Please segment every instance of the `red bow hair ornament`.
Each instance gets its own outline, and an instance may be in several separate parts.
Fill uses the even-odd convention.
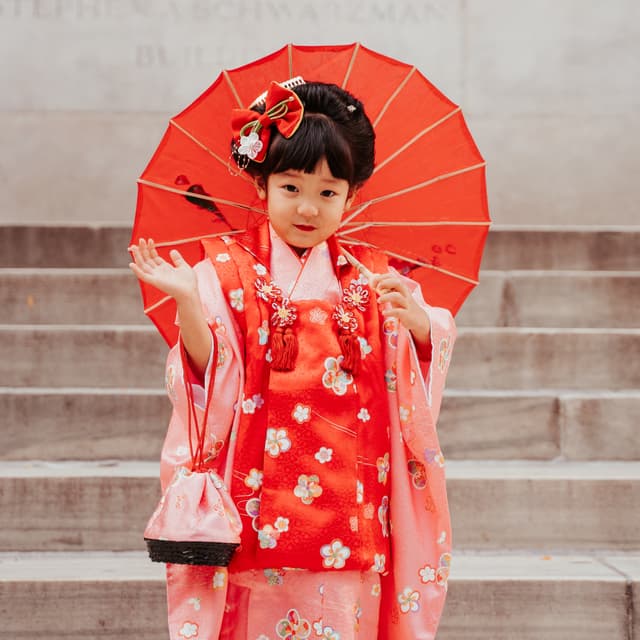
[[[260,114],[250,109],[234,109],[232,113],[232,126],[235,151],[238,155],[246,157],[246,166],[250,160],[260,163],[265,159],[271,135],[271,125],[275,125],[282,136],[289,138],[296,132],[302,121],[304,111],[304,107],[299,97],[291,90],[277,83],[272,81],[266,96],[264,113]]]

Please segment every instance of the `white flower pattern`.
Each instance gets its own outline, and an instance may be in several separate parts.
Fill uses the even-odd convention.
[[[314,474],[308,476],[302,473],[298,478],[298,483],[293,492],[304,504],[308,505],[312,504],[313,500],[322,494],[323,490],[319,483],[319,477]]]
[[[315,459],[321,464],[324,464],[330,462],[332,458],[333,452],[332,448],[322,447],[314,454]]]
[[[280,532],[276,530],[273,526],[267,524],[263,528],[258,531],[258,536],[259,544],[261,549],[274,549],[277,545],[277,539],[279,538]]]
[[[374,571],[378,573],[384,573],[386,564],[386,558],[385,554],[374,554],[374,563],[371,568]]]
[[[244,293],[242,288],[238,288],[230,291],[229,294],[229,300],[230,306],[240,312],[244,310]]]
[[[323,559],[323,566],[326,568],[340,569],[344,568],[346,561],[351,556],[351,551],[349,547],[343,544],[340,539],[335,539],[329,544],[323,545],[320,550],[320,553]]]
[[[245,485],[255,491],[259,490],[262,485],[263,479],[263,471],[253,468],[252,468],[247,476],[244,481]]]
[[[291,449],[291,441],[288,437],[287,429],[268,428],[267,431],[265,445],[265,450],[271,457],[276,458],[281,454]]]
[[[253,130],[248,136],[240,136],[240,143],[237,149],[237,154],[248,156],[248,158],[252,160],[256,158],[263,148],[263,143],[259,138],[258,134]]]
[[[388,474],[390,470],[390,463],[389,454],[390,453],[386,452],[383,457],[378,457],[377,460],[376,465],[378,472],[378,482],[384,485],[388,484],[387,483]]]
[[[254,270],[255,270],[257,275],[262,276],[266,275],[267,273],[267,269],[262,264],[258,263],[257,263],[253,265]]]
[[[179,631],[179,635],[186,639],[194,638],[198,635],[199,627],[196,623],[184,622],[184,623]]]
[[[226,572],[222,571],[216,571],[213,578],[213,589],[223,589],[226,583]]]
[[[419,574],[421,581],[426,584],[435,581],[436,576],[436,572],[434,568],[428,565],[426,565],[420,569]]]
[[[389,501],[388,496],[383,496],[381,504],[378,510],[378,519],[381,525],[383,537],[388,537],[389,535],[388,513]]]
[[[311,407],[300,403],[296,404],[292,413],[292,417],[298,424],[302,424],[310,420],[311,412]]]
[[[420,595],[419,591],[415,591],[410,587],[406,587],[402,592],[398,594],[398,601],[400,605],[400,609],[403,613],[416,612],[420,609],[419,603]]]
[[[349,385],[353,383],[353,376],[343,370],[340,365],[343,359],[343,355],[338,358],[330,357],[326,359],[324,364],[325,368],[325,372],[322,378],[322,382],[324,387],[331,390],[337,395],[341,396],[346,394]]]

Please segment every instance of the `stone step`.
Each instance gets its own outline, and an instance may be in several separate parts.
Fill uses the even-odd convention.
[[[456,319],[459,326],[594,327],[631,328],[640,326],[640,305],[628,305],[629,300],[640,299],[640,271],[484,271],[480,277],[480,284],[468,299]],[[137,281],[129,269],[73,269],[53,268],[39,269],[0,269],[0,324],[136,324],[146,322]]]
[[[637,506],[640,502],[640,462],[452,461],[447,466],[448,492],[454,526],[454,543],[457,548],[494,550],[535,548],[547,551],[599,549],[639,550]],[[139,550],[143,548],[142,532],[159,499],[158,464],[146,462],[0,462],[0,512],[5,523],[0,532],[0,551],[101,550]]]
[[[618,390],[640,388],[640,329],[596,329],[460,328],[448,382],[450,388],[477,389],[539,390],[548,388]],[[0,362],[0,385],[17,387],[106,387],[157,388],[162,379],[167,347],[153,326],[122,325],[0,325],[0,351],[5,355]]]
[[[553,270],[640,270],[640,226],[530,226],[500,225],[492,228],[488,236],[482,264],[482,269],[497,270],[522,269]]]
[[[560,456],[568,460],[640,460],[640,440],[637,436],[637,417],[640,413],[640,391],[598,393],[562,392],[468,391],[449,389],[446,393],[439,421],[439,435],[442,448],[447,459],[532,459],[549,460]],[[0,460],[158,460],[170,414],[170,403],[163,389],[20,388],[0,387],[0,415],[4,416],[3,445],[0,449]]]
[[[37,638],[60,640],[105,638],[129,640],[168,640],[166,602],[163,565],[152,563],[144,553],[87,552],[83,553],[56,553],[0,554],[0,616],[3,622],[0,631],[0,640],[31,640]]]
[[[438,640],[600,640],[635,640],[639,631],[637,615],[640,605],[640,556],[613,552],[590,555],[491,554],[475,552],[458,552],[454,550],[446,604],[438,632]],[[68,640],[72,638],[111,638],[145,640],[168,639],[163,566],[149,561],[144,553],[87,552],[83,553],[0,553],[0,609],[3,613],[0,640],[45,637],[49,640]]]
[[[567,392],[557,393],[526,391],[481,391],[449,389],[445,394],[438,425],[440,443],[447,459],[532,459],[547,460],[559,457],[566,460],[584,461],[593,460],[617,460],[640,461],[640,439],[637,435],[638,419],[640,415],[640,392]]]
[[[30,268],[53,267],[94,268],[98,267],[115,268],[126,268],[130,257],[127,251],[131,235],[131,227],[106,225],[3,225],[0,229],[0,267],[25,267]]]
[[[448,492],[454,526],[453,539],[458,548],[497,550],[506,548],[559,550],[604,548],[609,547],[624,550],[640,550],[639,524],[637,507],[640,502],[640,462],[581,462],[556,460],[551,462],[508,460],[504,461],[449,460],[447,468]]]
[[[606,327],[613,328],[632,328],[640,326],[640,304],[630,305],[629,300],[640,300],[640,271],[550,271],[530,270],[526,271],[485,271],[480,274],[480,284],[471,294],[456,317],[457,326],[553,327],[568,328]]]
[[[0,459],[11,460],[158,460],[171,413],[171,405],[165,390],[66,388],[5,388],[0,388],[0,413],[3,417],[3,446],[0,452]]]
[[[640,386],[640,329],[616,329],[490,328],[460,328],[448,379],[448,386],[455,388],[480,389],[538,390],[549,388],[611,390],[636,389]]]
[[[62,268],[26,269],[0,269],[0,324],[143,324],[147,321],[143,308],[138,281],[129,269],[101,268],[66,269]]]
[[[563,270],[640,270],[640,226],[530,226],[494,225],[488,236],[481,268],[491,270],[526,269]],[[129,261],[127,250],[131,233],[131,226],[95,225],[19,225],[11,224],[0,227],[0,267],[125,267]]]

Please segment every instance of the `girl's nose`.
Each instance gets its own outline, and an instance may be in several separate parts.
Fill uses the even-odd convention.
[[[318,208],[311,202],[306,201],[299,204],[298,209],[298,213],[306,217],[314,217],[318,215]]]

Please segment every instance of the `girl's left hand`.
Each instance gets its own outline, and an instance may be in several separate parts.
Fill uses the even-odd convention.
[[[384,317],[395,317],[411,332],[418,346],[426,348],[430,343],[430,322],[427,314],[414,299],[408,287],[398,275],[391,273],[375,274],[370,284],[378,295],[378,304],[387,306],[380,311]]]

